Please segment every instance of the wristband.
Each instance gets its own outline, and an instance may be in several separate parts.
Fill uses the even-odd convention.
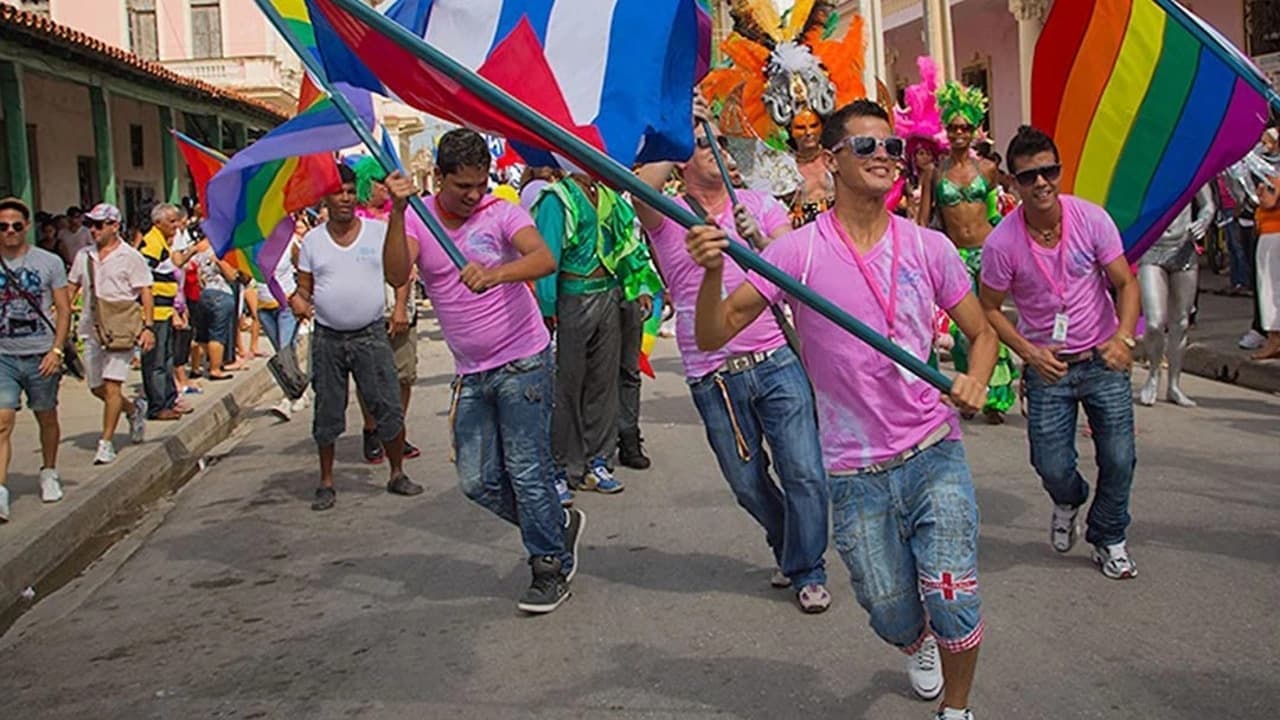
[[[65,358],[65,354],[63,350],[58,347],[53,347],[50,352],[54,353],[60,358]]]

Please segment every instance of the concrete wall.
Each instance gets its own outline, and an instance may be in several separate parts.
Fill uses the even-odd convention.
[[[88,87],[60,80],[50,76],[29,72],[24,74],[24,92],[26,104],[27,123],[36,126],[36,152],[39,177],[38,206],[51,212],[61,212],[71,205],[80,204],[77,165],[77,157],[94,155],[93,130]]]
[[[111,45],[123,48],[129,48],[127,16],[125,0],[50,0],[50,15],[55,22],[72,27]]]
[[[221,0],[223,52],[226,57],[273,55],[283,48],[254,0]],[[77,29],[112,45],[129,49],[129,39],[126,0],[51,0],[51,16],[57,22]],[[189,0],[156,0],[159,55],[162,61],[191,59],[191,25]]]
[[[115,96],[110,99],[110,108],[116,175],[122,209],[124,204],[124,192],[127,184],[139,184],[149,187],[154,197],[161,197],[164,177],[158,106],[123,97]],[[130,125],[140,125],[143,129],[143,165],[137,168],[132,164],[130,137]]]

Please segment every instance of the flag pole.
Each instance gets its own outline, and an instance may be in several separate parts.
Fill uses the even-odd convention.
[[[292,32],[279,12],[268,0],[255,0],[258,6],[296,54],[319,87],[329,95],[335,107],[357,134],[360,139],[380,165],[385,173],[389,174],[399,169],[372,135],[346,97],[330,83],[323,69]],[[425,225],[456,267],[462,269],[468,262],[451,240],[444,229],[427,209],[421,198],[415,194],[408,198],[408,203]]]
[[[737,194],[722,154],[718,146],[709,121],[703,118],[700,124],[718,168],[729,197],[731,205],[735,208],[739,205]]]
[[[339,7],[386,36],[395,44],[557,147],[569,151],[570,155],[616,188],[630,192],[633,196],[686,228],[704,224],[704,220],[641,181],[629,170],[439,50],[359,0],[319,0]],[[952,380],[883,336],[744,246],[731,242],[723,252],[743,267],[756,272],[781,289],[944,393],[950,393]],[[307,0],[309,5],[318,0]]]

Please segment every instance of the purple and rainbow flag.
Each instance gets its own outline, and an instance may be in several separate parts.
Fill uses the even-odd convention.
[[[1032,123],[1055,138],[1063,165],[1062,190],[1104,206],[1122,231],[1127,258],[1136,261],[1200,188],[1254,147],[1266,125],[1269,105],[1280,109],[1280,99],[1254,64],[1219,33],[1173,0],[1073,0],[1054,4],[1037,45],[1032,80]]]

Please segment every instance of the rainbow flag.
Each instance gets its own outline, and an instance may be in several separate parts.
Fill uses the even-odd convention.
[[[269,2],[285,21],[290,32],[302,43],[318,62],[322,62],[317,45],[315,30],[313,26],[307,9],[305,0],[268,0]]]
[[[267,283],[278,297],[282,293],[274,286],[273,274],[291,239],[294,225],[288,214],[312,205],[341,184],[333,152],[360,143],[355,130],[349,126],[327,95],[317,92],[308,77],[304,82],[298,115],[233,156],[208,183],[205,230],[216,253],[258,281]],[[371,96],[366,91],[340,86],[339,91],[345,94],[369,128],[374,124]]]
[[[652,350],[656,342],[662,323],[663,295],[660,291],[653,297],[653,309],[649,317],[644,324],[638,366],[639,370],[650,378],[656,377],[650,361]]]
[[[225,155],[196,141],[183,133],[176,130],[171,130],[194,182],[199,203],[207,211],[207,188],[210,181],[222,168],[228,160]]]
[[[1266,125],[1269,104],[1280,109],[1280,99],[1248,58],[1211,27],[1172,0],[1075,0],[1054,3],[1037,45],[1032,78],[1032,120],[1035,125],[1055,138],[1063,164],[1062,189],[1105,207],[1121,231],[1129,260],[1139,258],[1201,187],[1253,148]]]

